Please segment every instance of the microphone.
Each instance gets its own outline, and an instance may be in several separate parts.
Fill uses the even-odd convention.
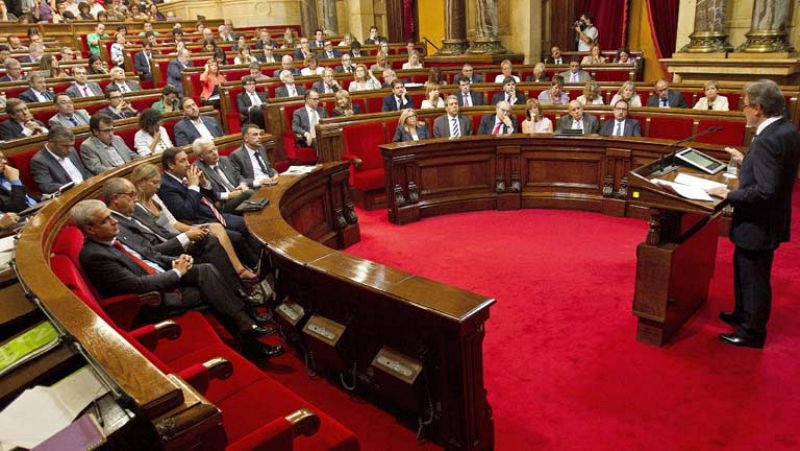
[[[724,129],[720,126],[713,126],[687,137],[674,142],[668,145],[666,149],[673,148],[673,151],[668,154],[662,156],[659,160],[659,169],[650,174],[653,176],[660,177],[674,171],[678,167],[675,162],[675,157],[678,145],[688,141],[691,141],[697,138],[721,131]],[[670,164],[666,166],[666,160],[668,156]]]

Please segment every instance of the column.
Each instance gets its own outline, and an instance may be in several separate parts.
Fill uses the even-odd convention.
[[[316,0],[300,0],[301,20],[304,36],[313,36],[314,30],[318,28],[318,19],[316,5]]]
[[[322,28],[327,36],[339,36],[338,25],[338,20],[336,6],[336,0],[322,0],[323,26]]]
[[[698,0],[696,5],[694,31],[690,36],[690,43],[682,48],[680,52],[699,53],[723,53],[733,51],[732,47],[727,40],[727,31],[725,27],[726,12],[728,4],[728,0]]]
[[[498,38],[498,23],[497,0],[476,0],[476,17],[477,21],[476,28],[476,35],[468,50],[469,53],[506,53],[507,51],[502,45]]]
[[[466,16],[467,18],[466,0],[445,0],[445,35],[442,48],[437,53],[437,55],[456,55],[465,53],[469,45],[467,38]]]
[[[746,33],[747,41],[736,50],[740,52],[755,53],[791,52],[794,51],[787,41],[786,24],[791,4],[789,0],[755,0],[751,22],[751,29]]]

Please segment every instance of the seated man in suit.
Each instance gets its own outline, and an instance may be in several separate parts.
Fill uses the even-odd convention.
[[[24,101],[17,98],[12,98],[7,100],[6,111],[10,118],[0,123],[0,139],[5,140],[9,140],[27,137],[33,135],[46,134],[48,130],[43,123],[33,118],[33,116],[30,112],[27,105]]]
[[[330,60],[342,57],[342,52],[339,50],[334,48],[332,41],[329,39],[324,41],[323,50],[317,54],[319,60],[328,59]]]
[[[565,64],[566,61],[561,54],[560,46],[554,45],[551,49],[550,55],[545,59],[545,64],[552,65],[558,65]]]
[[[0,82],[16,81],[20,81],[25,79],[22,73],[22,68],[21,64],[17,59],[9,57],[5,59],[4,65],[6,72],[1,78],[0,76]]]
[[[368,56],[367,52],[366,51],[362,51],[362,47],[360,42],[356,41],[352,42],[350,49],[351,48],[350,52],[349,52],[352,58],[359,58]]]
[[[566,83],[585,83],[591,80],[591,75],[585,71],[580,69],[580,62],[575,56],[570,62],[569,70],[558,74],[561,75]]]
[[[35,73],[29,77],[29,88],[23,92],[19,94],[18,98],[28,103],[48,102],[52,102],[53,98],[53,94],[48,91],[45,76],[39,73]]]
[[[109,105],[97,112],[102,113],[110,117],[114,120],[118,120],[137,116],[138,112],[128,103],[119,89],[114,83],[107,85],[105,95]]]
[[[369,36],[364,40],[365,45],[378,45],[384,42],[388,42],[387,38],[383,36],[380,36],[378,32],[378,28],[374,25],[369,28]]]
[[[146,41],[144,41],[142,45],[142,50],[134,55],[134,68],[141,81],[152,81],[151,67],[150,63],[153,57],[152,50],[152,44]]]
[[[82,142],[80,149],[80,157],[87,169],[95,175],[115,167],[120,166],[138,158],[138,154],[129,148],[122,138],[114,134],[114,119],[98,111],[90,120],[90,129],[92,136]]]
[[[293,75],[300,75],[300,71],[294,67],[294,58],[288,54],[284,54],[281,58],[281,67],[273,73],[273,77],[280,78],[281,74],[285,72],[289,72]]]
[[[251,124],[247,124],[242,129],[243,145],[230,154],[229,159],[239,177],[240,175],[239,183],[243,183],[250,188],[257,188],[261,186],[273,185],[278,183],[278,173],[272,166],[268,157],[266,149],[260,142],[260,138],[262,130]]]
[[[183,95],[183,86],[181,78],[181,73],[183,69],[193,67],[190,57],[191,54],[189,50],[184,48],[179,50],[177,54],[176,59],[169,62],[167,70],[167,83],[175,88],[178,92],[181,98]]]
[[[275,46],[271,43],[267,43],[261,48],[261,52],[255,55],[256,58],[259,62],[267,64],[273,64],[277,62],[274,54],[274,50]]]
[[[301,37],[299,41],[299,46],[296,51],[292,55],[295,60],[300,61],[304,61],[309,56],[314,55],[310,47],[309,40],[305,37]]]
[[[260,326],[246,313],[246,301],[230,289],[230,285],[214,266],[208,263],[195,264],[193,257],[188,254],[180,254],[176,257],[171,257],[154,250],[147,242],[133,235],[121,235],[118,221],[101,200],[89,199],[77,203],[71,211],[71,220],[86,236],[80,255],[80,263],[92,284],[102,296],[107,297],[129,293],[143,294],[150,291],[162,292],[163,305],[168,310],[185,309],[204,304],[208,305],[249,354],[255,354],[269,358],[283,353],[282,347],[269,347],[257,342],[257,337],[269,334],[274,331]],[[130,195],[129,203],[135,202]]]
[[[95,82],[89,82],[86,68],[79,66],[75,66],[73,69],[74,82],[67,88],[66,93],[72,97],[77,98],[86,97],[101,96],[103,95],[103,91],[99,85]]]
[[[463,79],[469,80],[470,84],[479,83],[485,82],[483,76],[474,74],[474,69],[472,65],[466,62],[462,67],[461,72],[455,75],[453,81],[455,83],[459,83]]]
[[[255,44],[255,49],[263,49],[268,46],[274,48],[278,43],[272,39],[269,31],[265,29],[261,29],[259,32],[259,38]]]
[[[640,124],[638,120],[627,118],[629,106],[625,100],[618,100],[613,107],[614,120],[606,120],[599,134],[607,136],[641,136]]]
[[[292,121],[292,129],[295,135],[298,145],[305,147],[312,147],[316,149],[316,132],[315,128],[321,118],[327,117],[325,110],[319,106],[320,96],[318,92],[312,89],[307,92],[304,97],[305,103],[303,108],[299,108],[294,111]]]
[[[205,137],[211,139],[218,137],[223,136],[223,131],[220,125],[214,118],[201,116],[198,106],[191,97],[185,97],[181,99],[181,107],[184,117],[174,126],[175,142],[176,146],[184,146],[192,143],[196,139],[200,137]]]
[[[469,118],[459,114],[459,104],[457,95],[448,95],[445,100],[445,104],[446,114],[439,117],[434,120],[433,129],[433,134],[435,138],[457,138],[463,136],[472,136],[472,122]],[[467,84],[469,80],[465,78],[464,80]]]
[[[238,94],[236,98],[237,106],[242,124],[252,123],[264,128],[264,119],[263,112],[261,105],[266,103],[268,98],[268,92],[256,92],[256,81],[253,77],[248,75],[242,78],[241,82],[245,90]]]
[[[295,74],[289,71],[284,71],[280,73],[280,79],[284,86],[279,86],[275,91],[276,98],[281,98],[301,96],[305,95],[306,91],[304,87],[295,85]]]
[[[218,150],[213,141],[207,138],[197,138],[192,145],[193,152],[198,158],[196,165],[203,171],[205,178],[211,185],[215,201],[219,209],[226,213],[236,214],[235,209],[244,201],[250,198],[254,192],[241,179],[240,175],[227,157],[220,157]],[[249,129],[255,129],[257,134],[259,133],[258,127],[248,123]]]
[[[688,108],[688,104],[679,92],[670,89],[670,84],[667,80],[659,79],[654,86],[655,95],[649,96],[648,97],[646,106],[650,107],[673,108]]]
[[[339,73],[352,73],[355,71],[355,67],[352,63],[352,56],[348,53],[344,53],[341,57],[341,65],[335,67],[335,71]]]
[[[315,32],[315,40],[310,43],[310,47],[313,48],[321,48],[323,47],[325,42],[324,37],[324,33],[322,29],[316,29]]]
[[[558,130],[572,129],[573,130],[582,130],[584,135],[595,134],[599,132],[599,123],[597,118],[589,114],[583,112],[583,106],[576,100],[571,100],[568,105],[568,110],[569,114],[561,117],[559,121]]]
[[[51,117],[48,122],[51,127],[55,125],[61,125],[70,128],[81,126],[89,125],[90,117],[89,113],[84,109],[75,110],[73,99],[65,93],[59,93],[55,95],[54,102],[58,110],[57,114]]]
[[[492,104],[497,104],[499,101],[503,100],[507,102],[511,105],[524,104],[527,100],[526,96],[522,93],[516,93],[516,86],[517,83],[513,77],[507,77],[503,82],[503,91],[505,92],[495,94],[492,99]]]
[[[481,120],[478,132],[479,135],[495,135],[512,134],[519,130],[516,120],[511,114],[511,105],[504,100],[496,103],[496,113],[493,115],[485,115]]]
[[[391,86],[393,93],[383,98],[382,107],[382,111],[401,111],[405,109],[413,108],[413,104],[410,98],[408,97],[404,82],[400,80],[396,79],[391,82]]]
[[[34,42],[29,47],[29,51],[28,55],[24,55],[19,58],[21,63],[29,63],[38,65],[41,59],[44,54],[44,48],[43,44]]]
[[[13,212],[17,213],[36,204],[38,200],[33,196],[29,195],[27,189],[19,178],[19,170],[10,165],[4,153],[0,150],[0,212],[5,213]]]
[[[321,94],[330,94],[335,93],[341,88],[338,82],[334,77],[334,73],[333,69],[325,68],[322,75],[320,80],[316,82],[312,85],[312,89],[316,91]]]
[[[48,141],[40,151],[35,154],[30,163],[30,173],[40,192],[47,194],[55,193],[63,186],[70,183],[79,184],[93,176],[86,168],[74,148],[75,138],[71,130],[59,125],[52,127],[48,133]]]
[[[459,106],[467,107],[484,105],[484,99],[482,93],[472,92],[471,89],[471,83],[469,78],[464,77],[459,80],[459,90],[457,97]]]
[[[129,80],[126,79],[125,70],[121,67],[113,67],[109,72],[110,77],[112,82],[109,86],[114,86],[118,87],[122,94],[132,92],[141,91],[141,87],[137,81]]]

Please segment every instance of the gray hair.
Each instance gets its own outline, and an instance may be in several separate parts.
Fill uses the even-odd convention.
[[[75,139],[74,134],[70,129],[62,125],[55,125],[50,128],[47,137],[48,141],[54,142],[55,141],[71,141]]]
[[[452,94],[448,95],[447,95],[444,100],[445,104],[451,100],[455,100],[456,102],[458,101],[458,97],[456,95]]]
[[[214,140],[207,138],[201,137],[194,140],[192,144],[192,149],[193,153],[199,156],[202,156],[207,145],[214,145]]]
[[[121,193],[126,192],[128,188],[130,183],[127,179],[120,177],[112,177],[106,181],[103,185],[102,189],[102,193],[104,200],[106,204],[110,204],[114,196]]]
[[[88,199],[78,202],[70,211],[71,221],[79,228],[82,230],[88,226],[94,225],[95,222],[93,217],[94,213],[106,207],[105,203],[97,199]]]
[[[772,117],[782,116],[785,110],[785,99],[777,83],[768,79],[761,79],[747,84],[744,89],[744,92],[752,106],[759,105],[767,118]]]

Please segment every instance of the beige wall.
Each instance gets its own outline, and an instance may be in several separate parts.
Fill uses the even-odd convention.
[[[301,23],[299,4],[298,0],[181,0],[177,0],[159,5],[161,12],[174,11],[176,15],[185,20],[194,20],[197,15],[204,15],[208,18],[231,18],[236,26],[249,26],[272,25],[297,24]]]
[[[423,38],[427,38],[438,47],[441,48],[444,37],[445,29],[444,14],[445,0],[418,0],[419,20],[419,35],[421,40],[425,42]],[[427,54],[432,56],[437,50],[426,44],[427,48]]]

